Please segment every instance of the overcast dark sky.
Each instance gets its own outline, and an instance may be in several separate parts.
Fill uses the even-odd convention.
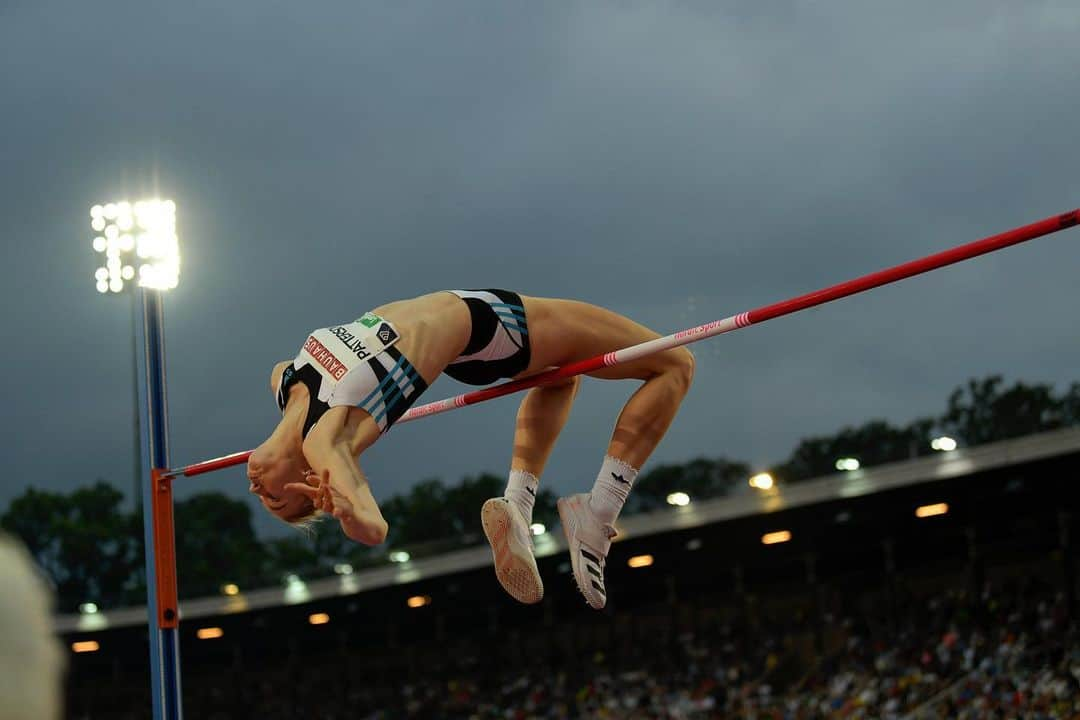
[[[131,366],[127,299],[96,294],[88,208],[96,202],[157,192],[177,200],[183,262],[180,287],[168,296],[166,318],[172,457],[176,465],[254,446],[276,421],[267,381],[270,365],[293,355],[310,329],[347,320],[382,302],[442,288],[494,286],[601,303],[666,333],[771,302],[1080,206],[1080,6],[1073,0],[914,2],[378,2],[323,4],[287,2],[0,2],[0,236],[4,238],[2,466],[0,508],[29,485],[66,490],[101,477],[127,489],[131,464]],[[723,454],[761,464],[781,460],[801,437],[878,417],[900,422],[942,410],[948,390],[969,377],[1000,371],[1010,378],[1063,383],[1080,379],[1076,318],[1080,237],[1073,231],[697,345],[699,369],[694,389],[654,461]],[[394,428],[365,462],[378,498],[428,477],[506,470],[517,400],[507,399]],[[543,481],[558,491],[588,488],[597,470],[614,417],[631,385],[588,382]],[[241,470],[180,483],[180,494],[215,487],[246,496]],[[434,400],[462,389],[444,378],[423,399]]]

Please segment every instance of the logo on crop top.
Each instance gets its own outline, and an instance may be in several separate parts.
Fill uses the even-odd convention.
[[[379,324],[382,320],[381,318],[373,313],[367,312],[358,321],[367,328],[372,328]]]
[[[363,338],[357,336],[350,332],[347,326],[335,326],[337,327],[326,328],[328,332],[343,343],[359,360],[365,360],[371,356],[372,352],[365,344]]]
[[[382,341],[384,345],[388,345],[392,342],[397,339],[397,334],[389,324],[384,323],[377,332],[378,338]]]
[[[310,336],[305,343],[303,349],[336,380],[340,381],[349,369],[342,363],[321,343],[314,336]]]

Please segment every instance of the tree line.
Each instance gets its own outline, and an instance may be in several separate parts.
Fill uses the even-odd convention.
[[[356,569],[386,562],[387,549],[406,549],[415,557],[482,541],[479,509],[485,499],[503,493],[505,479],[485,472],[448,485],[438,478],[424,479],[404,493],[388,498],[381,507],[391,529],[387,544],[374,549],[351,542],[331,522],[318,523],[310,532],[263,539],[256,536],[250,505],[219,492],[199,493],[175,503],[178,576],[183,598],[219,593],[223,582],[246,588],[273,586],[291,573],[304,577],[326,576],[345,563]],[[779,484],[795,483],[835,472],[837,457],[855,457],[866,467],[930,454],[932,437],[945,434],[969,446],[1080,424],[1080,382],[1057,394],[1052,385],[1017,382],[1007,387],[1000,375],[969,380],[951,393],[942,415],[917,419],[900,427],[878,418],[828,435],[803,439],[783,462],[771,468],[751,468],[748,463],[723,457],[693,459],[683,463],[655,465],[639,477],[624,514],[648,512],[665,506],[668,493],[682,491],[697,499],[722,497],[746,481],[753,470],[769,470]],[[141,604],[145,598],[142,519],[123,509],[124,494],[101,479],[93,484],[65,493],[29,489],[12,501],[0,519],[0,527],[21,538],[56,587],[60,609],[69,613],[86,601],[108,608]],[[539,491],[533,518],[550,527],[556,523],[555,495],[549,488]]]

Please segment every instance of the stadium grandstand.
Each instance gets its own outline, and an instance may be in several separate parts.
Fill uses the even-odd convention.
[[[622,519],[608,567],[609,606],[602,613],[587,609],[573,585],[561,533],[547,528],[535,541],[548,594],[540,605],[522,607],[504,594],[492,576],[489,547],[480,544],[367,569],[338,568],[336,576],[318,579],[291,578],[280,587],[255,590],[228,587],[221,595],[182,602],[183,705],[194,718],[795,718],[1080,717],[1080,644],[1077,637],[1076,483],[1080,477],[1080,428],[1073,427],[715,499],[695,500]],[[145,718],[149,704],[146,609],[135,607],[59,616],[59,629],[72,651],[67,691],[68,716],[76,719]]]

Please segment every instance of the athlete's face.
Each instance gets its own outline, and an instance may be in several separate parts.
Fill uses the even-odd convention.
[[[311,500],[301,493],[286,487],[290,483],[303,482],[309,471],[305,464],[288,455],[275,455],[261,448],[254,451],[248,462],[249,491],[259,496],[260,502],[272,513],[286,520],[299,517],[310,511]]]

